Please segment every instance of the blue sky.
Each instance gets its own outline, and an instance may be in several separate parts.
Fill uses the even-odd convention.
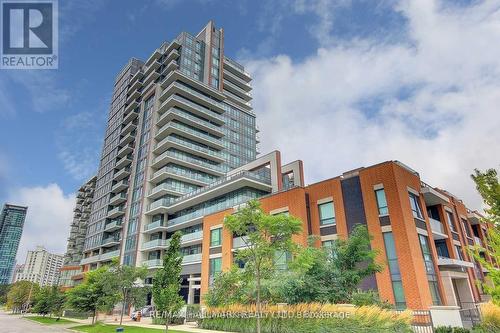
[[[374,0],[355,0],[217,1],[213,0],[83,1],[59,0],[60,28],[59,70],[50,71],[0,71],[0,201],[19,201],[32,207],[23,240],[20,256],[37,242],[55,251],[63,252],[72,209],[73,193],[97,168],[114,77],[130,57],[147,58],[163,41],[172,39],[182,31],[197,32],[211,19],[225,30],[225,54],[242,61],[254,77],[254,106],[261,132],[261,152],[280,148],[286,160],[304,159],[307,182],[334,176],[350,169],[391,159],[401,160],[421,172],[423,178],[466,199],[474,209],[481,205],[469,176],[473,168],[499,167],[499,153],[487,153],[483,147],[498,147],[500,117],[495,107],[500,99],[500,47],[496,46],[500,33],[498,24],[500,1]]]

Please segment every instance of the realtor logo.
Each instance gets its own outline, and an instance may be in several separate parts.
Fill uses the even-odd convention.
[[[54,69],[58,67],[58,23],[57,0],[1,0],[1,17],[2,21],[1,44],[2,42],[0,69]]]

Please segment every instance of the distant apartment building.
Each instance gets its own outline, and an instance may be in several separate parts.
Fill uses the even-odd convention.
[[[84,271],[93,270],[117,257],[123,265],[147,266],[150,271],[145,283],[150,284],[156,269],[160,267],[172,234],[176,231],[182,231],[182,294],[187,303],[200,303],[216,273],[229,268],[234,259],[233,253],[244,245],[242,239],[236,238],[223,228],[223,217],[251,199],[259,199],[266,211],[272,214],[286,212],[303,220],[303,232],[293,239],[304,246],[309,236],[316,235],[321,239],[315,246],[327,246],[338,237],[346,237],[355,224],[365,224],[374,237],[372,245],[389,265],[384,271],[366,280],[361,287],[378,290],[381,296],[401,308],[425,309],[434,304],[468,306],[484,298],[476,282],[489,274],[468,256],[467,247],[477,243],[488,247],[484,235],[486,226],[479,223],[478,213],[467,210],[461,201],[445,191],[433,188],[421,182],[418,173],[398,162],[392,161],[348,172],[340,176],[306,186],[302,161],[283,164],[279,150],[257,157],[257,131],[254,114],[250,104],[251,78],[243,66],[227,57],[224,51],[224,31],[210,22],[197,34],[182,33],[170,42],[165,42],[145,61],[133,59],[122,69],[116,78],[89,222],[81,263]]]
[[[17,280],[18,273],[22,272],[22,271],[24,268],[24,264],[19,264],[21,265],[15,265],[12,275],[12,282],[10,283],[15,283]]]
[[[96,181],[96,177],[94,176],[79,188],[76,197],[76,204],[74,210],[73,220],[70,227],[70,232],[67,245],[67,250],[64,256],[63,265],[60,272],[59,285],[64,288],[72,287],[82,279],[82,273],[80,264],[83,254],[83,250],[90,214],[94,193]]]
[[[36,283],[42,286],[51,286],[58,285],[59,273],[63,263],[63,255],[53,254],[49,252],[42,246],[37,246],[34,251],[28,251],[24,267],[17,274],[16,281],[28,281]]]
[[[0,284],[9,284],[11,281],[17,253],[23,229],[27,211],[27,207],[9,204],[5,204],[0,217]]]

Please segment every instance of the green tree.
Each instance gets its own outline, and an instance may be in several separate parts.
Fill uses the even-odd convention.
[[[476,248],[472,253],[473,257],[485,268],[489,271],[488,275],[488,279],[491,283],[484,283],[483,288],[485,292],[491,295],[494,303],[500,306],[500,271],[497,266],[500,262],[500,186],[497,171],[492,168],[483,172],[476,170],[471,178],[475,181],[477,189],[483,199],[484,203],[489,208],[485,209],[486,215],[482,222],[488,224],[486,238],[489,246],[484,249],[492,260],[493,264],[480,255],[480,250]]]
[[[67,302],[69,307],[78,311],[85,312],[91,312],[93,316],[92,324],[94,324],[98,311],[110,311],[119,298],[119,294],[116,285],[116,281],[113,271],[112,273],[106,265],[95,270],[86,273],[83,283],[80,284],[71,289],[67,293]]]
[[[152,294],[154,303],[157,310],[161,312],[165,315],[165,332],[168,332],[168,326],[173,316],[181,309],[184,304],[183,298],[179,295],[181,286],[182,257],[180,252],[181,234],[180,232],[175,232],[170,241],[169,246],[165,253],[163,261],[163,266],[157,270],[153,280]]]
[[[38,284],[27,281],[18,281],[12,285],[7,295],[7,300],[6,307],[17,313],[23,309],[28,310],[33,303],[40,288]]]
[[[0,285],[0,305],[3,305],[7,303],[7,295],[11,287],[11,285],[9,284],[2,284],[4,285]]]
[[[125,311],[125,307],[129,304],[136,307],[140,307],[145,305],[147,293],[150,290],[142,284],[147,275],[147,267],[139,267],[124,265],[120,265],[116,259],[112,265],[111,269],[115,281],[115,285],[118,290],[120,295],[119,300],[122,304],[120,319],[120,325],[122,325],[123,315]]]
[[[251,301],[248,296],[249,281],[248,274],[243,270],[234,265],[233,265],[229,271],[219,273],[215,278],[212,286],[209,291],[205,294],[204,299],[206,305],[212,307],[225,306],[233,304],[246,304]]]
[[[44,316],[47,314],[51,313],[51,287],[42,287],[38,293],[34,301],[34,305],[32,311],[36,313],[41,314]]]
[[[285,214],[271,215],[265,214],[262,209],[258,200],[251,200],[247,204],[232,215],[226,217],[224,223],[225,227],[233,234],[241,237],[247,246],[236,253],[236,258],[245,262],[245,271],[249,272],[253,278],[255,283],[256,303],[257,313],[261,313],[262,306],[261,302],[262,284],[263,279],[269,277],[275,270],[275,266],[276,254],[283,255],[294,251],[297,247],[292,240],[292,236],[301,233],[302,222],[296,218]],[[261,326],[260,315],[257,315],[257,333],[261,333]]]
[[[370,249],[370,237],[366,226],[358,225],[352,231],[347,239],[340,238],[333,241],[332,246],[321,249],[310,247],[301,252],[297,258],[300,265],[283,278],[282,289],[283,300],[288,303],[313,302],[345,303],[352,302],[353,296],[357,291],[361,282],[367,277],[381,271],[383,267],[375,262],[377,251]]]

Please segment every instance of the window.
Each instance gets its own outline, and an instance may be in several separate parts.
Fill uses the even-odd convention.
[[[434,267],[434,264],[430,250],[427,236],[419,234],[419,239],[423,256],[425,266],[427,274],[428,281],[433,302],[434,305],[440,305],[441,301],[437,282],[437,278]]]
[[[449,226],[451,231],[455,231],[456,233],[456,229],[454,223],[453,214],[451,212],[447,211],[446,210],[447,222]]]
[[[406,308],[406,304],[403,286],[402,285],[402,280],[400,272],[399,265],[396,252],[394,240],[392,232],[383,233],[385,247],[392,284],[396,308],[400,309],[402,308]]]
[[[334,206],[333,201],[321,204],[318,205],[320,221],[320,226],[329,225],[335,224],[335,215]]]
[[[461,219],[462,224],[466,235],[467,237],[471,237],[470,231],[468,225],[467,221],[465,219]]]
[[[334,242],[333,240],[329,240],[325,241],[322,241],[322,247],[327,248],[331,248],[333,246]]]
[[[457,259],[462,260],[464,260],[462,252],[461,246],[455,245],[455,248]]]
[[[377,203],[378,207],[379,215],[388,215],[388,207],[386,199],[386,197],[384,189],[379,189],[375,191]]]
[[[210,258],[209,261],[209,284],[211,285],[213,282],[216,275],[222,271],[222,258],[220,257],[216,258]]]
[[[281,251],[277,251],[276,250],[275,255],[274,263],[277,270],[285,271],[288,267],[288,262],[290,261],[291,257],[290,253],[289,252]]]
[[[418,196],[410,192],[409,193],[409,198],[411,207],[413,214],[414,217],[419,219],[423,219],[423,216],[421,208],[419,203],[419,199]]]
[[[216,228],[218,229],[212,229],[210,232],[210,246],[212,247],[217,246],[221,246],[222,240],[222,229],[220,228]]]

